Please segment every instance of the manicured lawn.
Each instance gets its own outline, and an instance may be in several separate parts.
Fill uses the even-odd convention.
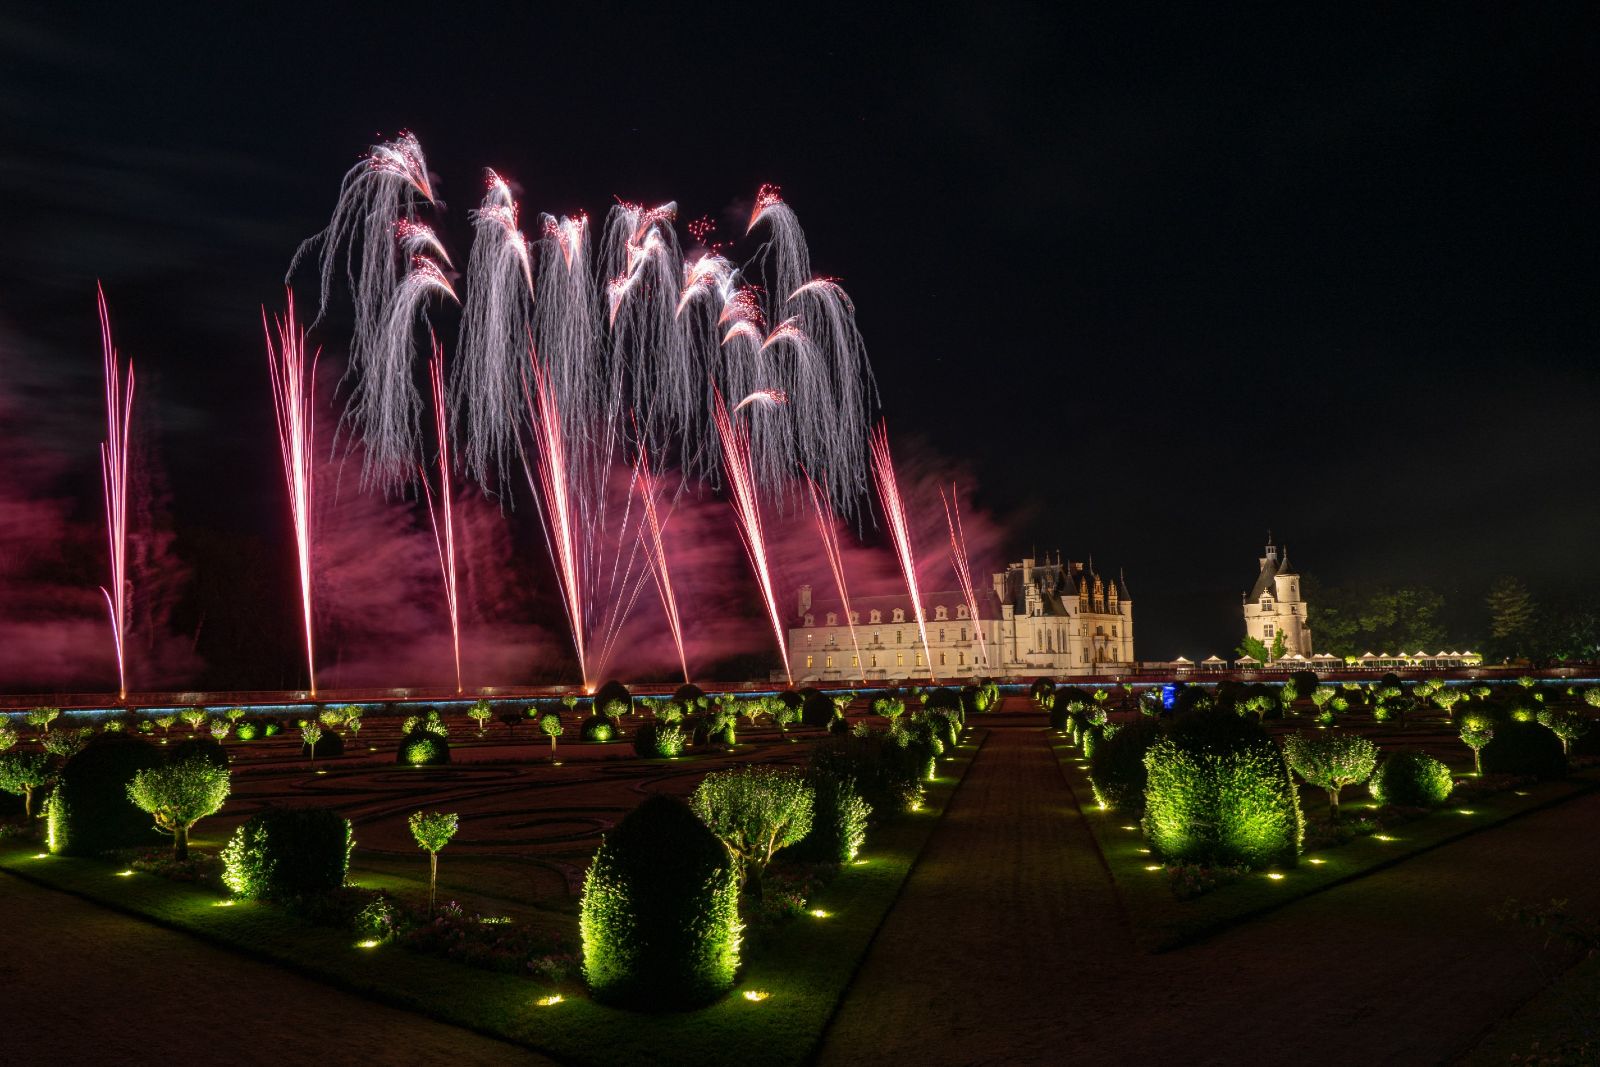
[[[1137,943],[1148,951],[1160,952],[1198,941],[1226,928],[1332,886],[1355,880],[1447,843],[1600,787],[1600,779],[1591,770],[1569,779],[1447,804],[1436,812],[1392,830],[1300,856],[1299,866],[1273,871],[1257,871],[1187,901],[1173,896],[1165,866],[1148,849],[1136,814],[1099,808],[1091,789],[1086,761],[1066,736],[1055,735],[1052,744],[1067,781],[1102,854],[1126,910]],[[1352,814],[1370,805],[1367,801],[1347,802],[1342,807]]]
[[[602,1006],[567,988],[560,1002],[542,1006],[538,1001],[557,992],[533,980],[480,970],[388,946],[357,948],[353,934],[308,923],[270,905],[242,902],[228,905],[211,892],[140,873],[123,876],[106,863],[63,857],[36,858],[37,847],[0,850],[0,866],[28,879],[295,970],[388,1003],[539,1050],[565,1062],[594,1064],[626,1062],[787,1064],[806,1061],[979,746],[982,733],[968,736],[953,757],[939,762],[940,778],[929,785],[923,808],[873,832],[858,863],[845,867],[811,904],[828,917],[802,916],[783,929],[742,973],[735,992],[714,1005],[692,1012],[653,1016]],[[765,992],[765,1000],[745,999],[743,991]]]

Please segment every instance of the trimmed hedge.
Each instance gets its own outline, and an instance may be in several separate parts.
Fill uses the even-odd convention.
[[[305,807],[297,808],[270,808],[258,813],[237,829],[223,851],[224,883],[233,893],[247,898],[288,897],[337,889],[343,885],[354,840],[350,821],[330,808]]]
[[[605,709],[618,701],[624,706],[620,714],[631,714],[633,710],[633,700],[627,687],[614,679],[603,684],[594,695],[592,704],[595,714],[600,715],[606,714]]]
[[[835,704],[832,699],[825,694],[815,690],[808,690],[805,696],[801,698],[800,711],[800,721],[803,726],[819,728],[827,728],[835,718],[839,717]],[[788,694],[779,694],[781,699]]]
[[[1403,750],[1394,752],[1384,760],[1373,774],[1368,787],[1371,794],[1379,804],[1411,807],[1433,807],[1445,803],[1455,786],[1449,768],[1440,761],[1421,752]]]
[[[596,1001],[646,1010],[682,1009],[703,1005],[732,987],[739,960],[738,868],[727,849],[680,799],[656,794],[646,799],[605,836],[586,875],[580,913],[585,978]]]
[[[50,852],[74,855],[90,855],[120,847],[153,844],[151,818],[132,803],[126,789],[138,772],[156,766],[163,760],[157,748],[127,733],[98,734],[64,764],[54,787],[46,798],[44,811],[47,821],[47,841]]]
[[[580,736],[583,741],[601,743],[608,742],[614,738],[616,728],[614,721],[608,716],[596,714],[584,719],[580,728]]]
[[[675,724],[646,722],[633,732],[633,746],[636,754],[645,758],[663,758],[681,755],[684,747],[685,739],[682,729]]]
[[[893,742],[882,732],[863,737],[845,735],[829,737],[814,748],[807,775],[814,780],[826,776],[839,780],[851,779],[877,818],[883,819],[912,808],[921,798],[920,774],[925,768],[918,765],[907,749]]]
[[[1147,749],[1144,831],[1156,852],[1166,859],[1255,866],[1296,863],[1305,827],[1296,792],[1280,748],[1259,724],[1230,713],[1196,713],[1178,719]]]
[[[843,864],[854,860],[865,839],[872,808],[859,792],[852,777],[840,777],[810,769],[805,779],[813,791],[813,816],[810,830],[802,840],[784,851],[785,856],[806,861]]]
[[[1091,784],[1097,801],[1107,807],[1135,812],[1143,809],[1147,776],[1144,758],[1147,751],[1160,735],[1159,723],[1145,719],[1120,727],[1114,734],[1099,741],[1089,759]]]
[[[1559,738],[1545,726],[1536,722],[1507,721],[1494,727],[1494,736],[1481,752],[1482,767],[1485,773],[1532,777],[1542,780],[1554,780],[1566,777],[1567,759]]]

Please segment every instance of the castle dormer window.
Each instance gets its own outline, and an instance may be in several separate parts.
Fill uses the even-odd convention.
[[[826,625],[830,626],[830,627],[838,625],[838,618],[837,614],[833,612],[829,612],[826,616]]]
[[[942,621],[948,618],[947,608],[941,604],[935,607],[935,617],[936,621]]]
[[[892,622],[901,623],[905,621],[905,613],[903,609],[893,609],[892,614]]]
[[[850,625],[858,625],[860,622],[860,616],[859,612],[849,612],[849,621]]]
[[[803,625],[807,627],[810,627],[814,625],[814,615],[809,613],[804,616]]]
[[[870,611],[869,618],[870,623],[875,624],[881,623],[882,619],[882,614],[880,610],[875,609]]]
[[[964,605],[958,605],[956,611],[958,620],[968,618],[969,613],[967,607]]]

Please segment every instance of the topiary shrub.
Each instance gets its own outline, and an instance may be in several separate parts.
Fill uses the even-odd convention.
[[[224,884],[236,895],[253,899],[267,897],[283,898],[338,889],[343,886],[354,841],[351,822],[332,809],[319,807],[269,808],[254,815],[237,829],[222,852]]]
[[[815,747],[807,772],[808,778],[818,781],[823,777],[852,781],[875,815],[881,819],[913,809],[921,799],[919,768],[914,766],[903,748],[889,741],[884,733],[871,733],[865,738],[844,734],[828,738]]]
[[[330,729],[325,729],[320,734],[314,744],[306,743],[303,739],[301,749],[301,756],[316,759],[342,757],[345,752],[345,743],[342,736]]]
[[[403,737],[397,748],[396,761],[399,765],[422,766],[448,764],[451,760],[449,741],[437,734],[426,730],[418,730]]]
[[[1344,732],[1324,731],[1291,735],[1283,740],[1283,753],[1290,768],[1310,785],[1324,789],[1329,795],[1331,816],[1337,817],[1342,787],[1366,781],[1372,774],[1378,755],[1377,747],[1370,741],[1356,734]]]
[[[707,695],[700,687],[690,683],[686,683],[674,690],[673,699],[687,707],[698,706],[699,701]]]
[[[192,757],[201,757],[213,765],[225,769],[229,767],[229,760],[224,746],[216,739],[202,735],[186,738],[170,748],[165,754],[165,759],[169,762],[179,762]]]
[[[1410,807],[1432,807],[1445,803],[1453,789],[1453,780],[1447,765],[1421,752],[1403,749],[1388,756],[1373,775],[1369,787],[1371,794],[1380,804]]]
[[[440,738],[447,738],[449,733],[448,727],[436,709],[431,709],[424,715],[420,716],[412,715],[403,720],[400,733],[407,736],[419,732],[429,733]]]
[[[1289,674],[1285,688],[1292,695],[1292,699],[1301,700],[1312,699],[1313,695],[1319,686],[1319,679],[1314,671],[1306,670],[1297,670]]]
[[[800,721],[803,726],[819,728],[827,728],[835,718],[840,717],[837,712],[835,702],[825,694],[812,689],[801,699],[800,710]],[[780,698],[786,694],[780,694]]]
[[[630,691],[620,682],[612,680],[605,683],[595,692],[592,704],[596,714],[612,714],[611,709],[617,709],[613,717],[617,718],[632,714],[633,702]]]
[[[157,748],[129,734],[99,734],[65,763],[44,803],[48,851],[76,855],[89,855],[120,847],[150,843],[150,818],[128,798],[127,788],[139,771],[157,766],[162,760]]]
[[[1485,773],[1532,777],[1542,780],[1553,780],[1565,777],[1567,770],[1567,759],[1560,740],[1551,730],[1536,722],[1509,721],[1495,727],[1493,738],[1481,750],[1481,764]]]
[[[237,723],[234,732],[235,739],[242,741],[251,741],[256,739],[260,736],[261,726],[257,720],[246,719]]]
[[[803,861],[843,864],[854,860],[865,840],[872,808],[861,795],[852,777],[839,778],[813,770],[807,771],[806,780],[813,792],[814,804],[810,830],[802,840],[785,850],[784,855]]]
[[[667,758],[681,755],[685,744],[685,737],[681,728],[675,724],[652,722],[643,724],[633,734],[633,746],[636,754],[645,758]]]
[[[616,726],[610,717],[602,715],[592,715],[583,721],[580,728],[580,736],[583,741],[601,743],[609,742],[613,738]]]
[[[1120,728],[1097,743],[1090,758],[1091,785],[1097,801],[1104,807],[1136,812],[1143,809],[1147,775],[1144,760],[1145,753],[1160,735],[1159,724],[1152,720],[1144,719]]]
[[[741,932],[738,909],[739,875],[735,861],[723,844],[682,801],[661,794],[647,798],[605,835],[585,878],[580,914],[584,976],[596,1001],[645,1010],[683,1009],[703,1005],[730,989],[738,967]]]
[[[1156,852],[1168,861],[1183,860],[1215,864],[1259,866],[1296,863],[1304,828],[1296,791],[1280,749],[1260,724],[1236,715],[1195,713],[1176,720],[1147,750],[1144,831]]]

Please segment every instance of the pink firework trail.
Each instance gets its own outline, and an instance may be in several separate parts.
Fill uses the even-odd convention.
[[[690,682],[680,616],[668,569],[663,537],[663,524],[658,515],[658,479],[651,471],[645,450],[641,446],[636,464],[635,475],[643,501],[645,520],[644,533],[648,535],[647,556],[679,656],[685,682]]]
[[[865,683],[865,662],[860,654],[854,615],[850,602],[838,537],[836,518],[828,497],[807,474],[806,482],[814,508],[814,513],[826,556],[840,595],[841,602],[850,634],[856,662],[862,669],[862,679]]]
[[[944,503],[951,542],[951,560],[974,627],[974,634],[978,649],[978,659],[984,666],[988,666],[987,648],[984,638],[978,604],[972,580],[961,521],[956,487],[953,482],[948,498],[941,487],[941,498]]]
[[[931,679],[935,680],[931,650],[928,644],[925,611],[916,575],[914,553],[903,501],[899,492],[885,425],[881,421],[869,436],[873,472],[880,501],[907,587],[927,662]]]
[[[584,601],[581,574],[579,517],[569,494],[568,458],[560,412],[550,380],[537,355],[530,346],[533,385],[531,390],[524,376],[523,389],[535,445],[535,469],[524,468],[531,489],[536,493],[548,549],[554,564],[564,610],[567,615],[585,689],[593,688],[588,677]]]
[[[296,321],[292,291],[287,294],[286,313],[269,321],[265,308],[262,315],[280,447],[297,550],[309,689],[311,696],[316,695],[311,554],[311,526],[313,491],[314,387],[316,352],[307,360],[305,334]]]
[[[783,624],[768,563],[762,520],[752,468],[748,430],[736,424],[727,409],[720,391],[714,391],[714,421],[720,440],[722,458],[740,534],[767,608],[785,671],[791,686],[793,682]]]
[[[433,399],[437,441],[441,507],[435,507],[433,494],[426,475],[422,479],[431,524],[435,538],[445,589],[446,601],[452,633],[452,642],[458,695],[463,691],[461,659],[458,588],[453,516],[453,493],[447,421],[443,348],[435,337],[429,365],[429,373]]]
[[[125,377],[112,339],[108,307],[102,287],[97,286],[98,306],[102,338],[107,424],[107,437],[100,447],[110,563],[110,588],[101,586],[109,611],[119,676],[119,700],[125,700],[127,695],[126,654],[127,588],[126,561],[127,497],[129,430],[135,379],[132,361],[128,361]]]

